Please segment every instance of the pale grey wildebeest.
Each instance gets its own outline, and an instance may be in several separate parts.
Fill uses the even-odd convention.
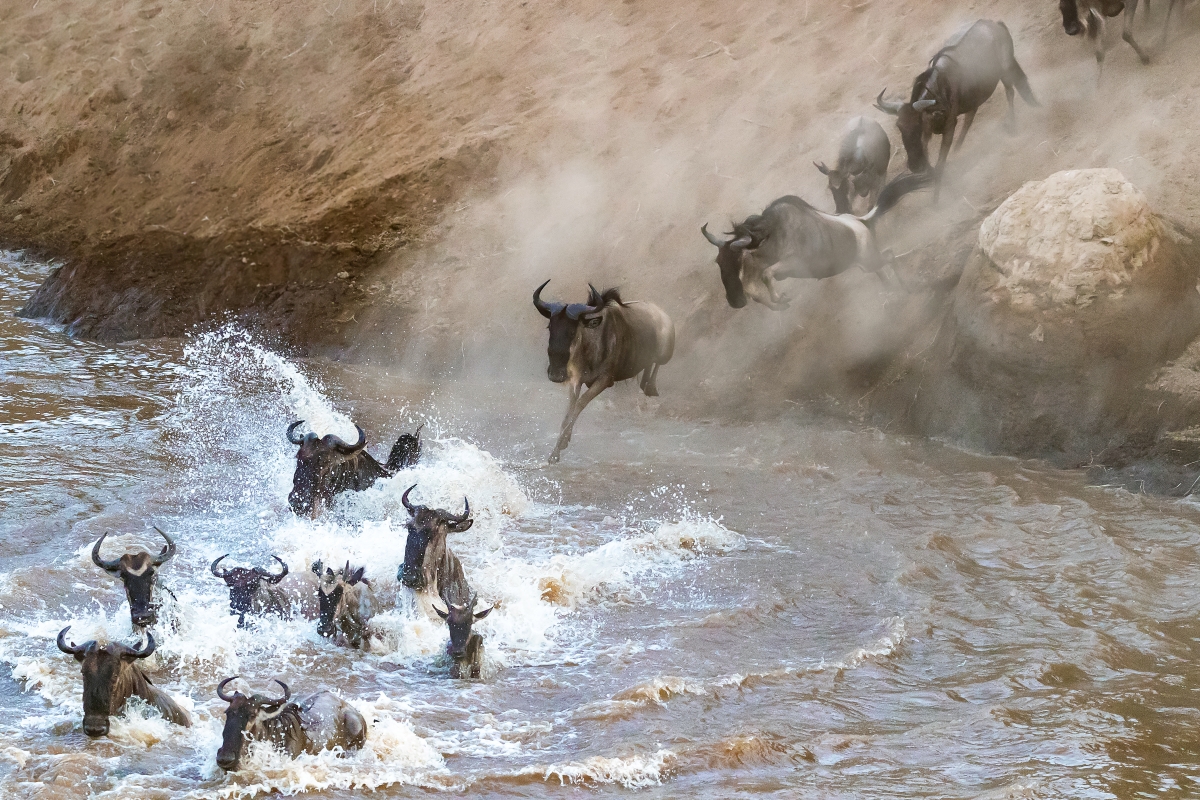
[[[1134,50],[1143,64],[1150,64],[1150,55],[1136,42],[1132,31],[1138,0],[1060,0],[1059,8],[1063,18],[1063,28],[1068,35],[1073,36],[1083,33],[1086,26],[1087,36],[1092,42],[1098,69],[1102,70],[1105,57],[1105,18],[1124,13],[1122,37]],[[1166,41],[1171,16],[1177,0],[1170,0],[1162,33],[1162,41]],[[1146,5],[1148,13],[1149,4],[1147,0]]]
[[[147,632],[145,644],[138,650],[120,643],[100,644],[93,640],[78,646],[67,641],[69,626],[59,632],[56,645],[63,652],[74,657],[81,664],[83,683],[83,729],[86,735],[93,738],[107,735],[109,731],[109,717],[120,713],[129,699],[135,695],[159,710],[165,720],[190,728],[191,722],[188,713],[163,691],[154,686],[137,661],[153,655],[157,645],[153,637]]]
[[[830,214],[819,211],[798,197],[786,196],[773,201],[760,215],[752,215],[741,223],[735,223],[729,239],[723,240],[707,231],[706,225],[700,229],[706,239],[718,249],[717,262],[729,305],[734,308],[744,308],[749,297],[773,310],[787,308],[788,300],[779,290],[777,281],[787,278],[821,279],[834,276],[856,266],[874,273],[891,262],[890,252],[879,251],[874,232],[874,224],[906,194],[926,186],[932,181],[931,175],[903,175],[888,183],[880,193],[877,203],[866,215]]]
[[[1031,107],[1039,105],[1015,56],[1012,37],[1003,22],[978,20],[955,33],[929,62],[929,67],[914,80],[909,100],[905,102],[884,100],[885,89],[877,96],[876,107],[895,116],[907,154],[909,170],[915,173],[930,170],[927,148],[933,134],[942,136],[937,166],[932,169],[939,184],[946,159],[954,141],[958,117],[965,114],[964,125],[956,147],[960,148],[970,129],[979,107],[991,97],[998,83],[1003,82],[1008,102],[1007,128],[1015,130],[1014,89]]]
[[[130,605],[131,623],[135,629],[155,625],[162,606],[162,597],[160,593],[169,591],[160,584],[158,570],[175,556],[176,545],[169,535],[156,527],[154,528],[167,543],[156,557],[144,551],[126,553],[117,559],[107,560],[101,557],[100,550],[109,532],[104,532],[91,551],[92,560],[98,566],[122,581]]]
[[[343,699],[328,691],[319,691],[298,702],[291,702],[290,688],[280,680],[275,681],[283,690],[282,697],[272,698],[257,694],[247,696],[235,691],[231,696],[225,693],[226,686],[240,676],[234,676],[221,681],[217,688],[217,696],[228,704],[221,745],[216,756],[217,765],[227,771],[237,771],[247,741],[263,741],[295,758],[302,753],[315,754],[321,751],[339,748],[343,751],[361,749],[366,740],[367,725],[363,716]]]
[[[675,347],[675,329],[671,319],[659,306],[643,301],[623,301],[615,288],[600,292],[590,285],[588,302],[581,304],[547,303],[540,296],[549,279],[536,289],[532,298],[536,309],[549,320],[548,377],[555,383],[567,382],[570,390],[570,402],[555,446],[549,457],[550,464],[558,462],[562,451],[568,446],[576,419],[586,406],[603,391],[615,383],[641,375],[640,387],[646,396],[657,396],[656,378],[660,366],[670,361]]]
[[[317,597],[319,605],[318,634],[327,638],[331,638],[340,645],[370,650],[370,636],[369,625],[374,606],[374,593],[369,581],[364,577],[365,567],[352,570],[348,561],[345,567],[336,571],[328,567],[321,573],[322,562],[313,565],[313,572],[318,575]]]
[[[850,120],[841,139],[836,166],[831,169],[822,162],[813,162],[818,170],[827,177],[829,189],[834,199],[836,214],[853,213],[854,197],[867,197],[867,209],[873,208],[886,181],[891,154],[891,145],[887,134],[879,123],[864,116],[857,116]]]

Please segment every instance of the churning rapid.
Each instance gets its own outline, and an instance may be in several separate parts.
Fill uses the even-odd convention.
[[[558,797],[585,785],[605,794],[708,798],[742,795],[877,797],[1130,796],[1194,788],[1197,648],[1195,565],[1200,519],[1192,506],[1084,484],[1082,477],[865,430],[837,430],[799,421],[733,427],[649,415],[633,391],[617,391],[580,424],[568,465],[544,467],[545,446],[565,399],[537,374],[526,384],[431,388],[366,368],[289,360],[234,327],[176,340],[109,346],[70,339],[59,328],[14,318],[12,312],[47,268],[7,253],[0,258],[4,442],[0,609],[0,797],[240,797],[275,792],[344,797],[347,790],[398,798],[446,792],[486,797]],[[114,553],[122,543],[159,547],[153,524],[175,535],[179,552],[161,574],[172,594],[155,628],[159,649],[146,663],[153,681],[191,714],[192,728],[175,727],[135,700],[100,740],[82,733],[80,665],[55,647],[55,634],[69,623],[73,638],[135,642],[121,584],[91,563],[90,546],[107,530]],[[223,552],[229,564],[266,566],[276,554],[295,572],[314,562],[365,564],[379,601],[370,653],[340,648],[317,635],[314,622],[267,618],[238,629],[226,588],[207,568]],[[476,524],[451,541],[483,603],[499,607],[477,626],[487,642],[483,681],[450,680],[445,626],[432,624],[395,580],[406,542],[402,490],[417,482],[420,502],[457,510],[469,496]],[[234,674],[262,693],[279,677],[298,694],[333,688],[364,716],[370,728],[362,751],[296,758],[253,744],[236,774],[216,766],[224,709],[215,684]],[[282,434],[295,418],[353,441],[352,411],[379,455],[398,432],[426,423],[423,462],[338,503],[318,522],[298,518],[287,507],[295,451]]]

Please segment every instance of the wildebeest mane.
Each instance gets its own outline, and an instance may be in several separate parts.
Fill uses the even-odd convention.
[[[620,296],[618,288],[614,287],[599,291],[589,284],[589,290],[588,305],[594,308],[606,306],[609,302],[615,302],[619,305],[623,306],[625,305]]]
[[[117,675],[109,695],[109,714],[118,715],[131,697],[137,696],[156,708],[166,720],[185,726],[190,726],[190,720],[186,712],[179,708],[166,693],[154,686],[150,678],[138,664],[128,663],[118,665]],[[97,694],[107,688],[95,683],[90,689]],[[89,688],[85,683],[85,692]]]

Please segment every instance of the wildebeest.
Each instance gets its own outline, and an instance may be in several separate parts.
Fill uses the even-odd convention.
[[[447,603],[447,612],[443,611],[435,605],[433,610],[448,623],[450,640],[447,646],[447,654],[452,658],[451,675],[455,678],[479,678],[481,674],[483,655],[483,640],[480,634],[472,632],[473,621],[484,619],[494,609],[490,607],[478,613],[473,611],[478,601],[473,595],[469,602],[459,605]]]
[[[853,196],[866,197],[868,209],[874,207],[879,194],[886,182],[891,153],[891,145],[886,133],[879,123],[864,116],[858,116],[851,119],[840,143],[836,167],[830,170],[823,162],[813,162],[818,170],[827,177],[829,189],[834,198],[836,214],[853,213]]]
[[[90,738],[107,735],[109,728],[109,716],[121,713],[129,697],[138,696],[159,710],[164,718],[171,722],[187,727],[191,725],[189,714],[165,693],[154,686],[137,661],[151,656],[157,647],[154,637],[147,632],[145,645],[139,650],[119,643],[100,644],[92,640],[81,645],[69,644],[66,638],[70,625],[58,633],[57,646],[63,652],[74,657],[82,666],[83,688],[83,730]]]
[[[540,295],[548,280],[535,290],[533,300],[536,309],[549,320],[548,378],[555,383],[568,382],[570,391],[570,402],[555,446],[549,457],[550,464],[558,462],[562,450],[568,446],[577,417],[592,400],[608,387],[641,374],[640,387],[646,396],[657,396],[656,379],[659,367],[671,360],[675,343],[675,330],[671,318],[656,305],[643,301],[623,301],[615,288],[600,292],[590,285],[587,304],[548,303],[541,300]]]
[[[162,601],[155,591],[156,587],[165,591],[158,580],[158,570],[175,556],[176,545],[169,535],[155,526],[156,531],[168,542],[156,557],[144,551],[124,554],[120,558],[107,561],[101,558],[100,549],[109,532],[104,533],[93,547],[91,555],[95,564],[121,580],[124,586],[130,606],[132,625],[137,628],[155,625]]]
[[[1086,29],[1088,37],[1093,43],[1094,52],[1098,67],[1102,69],[1105,56],[1105,17],[1114,17],[1124,12],[1122,37],[1134,50],[1143,64],[1150,64],[1150,57],[1134,39],[1132,31],[1138,0],[1059,0],[1059,7],[1063,20],[1063,28],[1068,35],[1077,36]],[[1170,0],[1162,36],[1165,41],[1171,16],[1176,0]]]
[[[786,196],[773,201],[762,213],[735,224],[728,240],[723,240],[708,232],[706,225],[700,229],[706,239],[718,249],[717,262],[729,305],[734,308],[744,308],[748,297],[774,310],[787,307],[787,301],[778,290],[777,281],[786,278],[824,279],[843,272],[856,265],[872,273],[887,265],[891,254],[878,250],[873,225],[907,193],[927,186],[933,178],[927,174],[900,176],[887,184],[880,193],[875,207],[864,216],[845,214],[832,215],[819,211],[797,196]]]
[[[407,489],[401,499],[410,515],[404,561],[399,569],[397,579],[406,587],[440,599],[447,604],[462,604],[468,602],[472,595],[459,559],[448,547],[447,538],[450,533],[467,531],[473,524],[468,500],[464,497],[464,513],[457,515],[441,509],[433,509],[423,505],[413,505],[409,500],[410,493],[416,488],[416,483]]]
[[[283,681],[275,680],[283,689],[283,697],[270,698],[257,694],[247,696],[235,691],[232,695],[225,694],[225,687],[240,676],[234,676],[221,681],[217,688],[217,696],[228,704],[221,745],[216,756],[217,765],[227,771],[237,771],[246,741],[264,741],[294,758],[303,753],[314,754],[339,747],[344,751],[360,749],[366,740],[367,722],[359,712],[338,696],[328,691],[314,693],[298,703],[290,701],[290,689]]]
[[[278,590],[277,586],[289,573],[287,564],[277,556],[271,556],[282,568],[282,572],[274,573],[260,567],[235,567],[231,569],[221,568],[217,565],[230,554],[224,554],[209,565],[212,574],[226,583],[230,594],[230,613],[238,616],[238,627],[244,626],[246,614],[289,616],[291,609],[291,599],[284,593]]]
[[[1003,82],[1008,102],[1008,127],[1015,130],[1014,88],[1031,107],[1039,105],[1015,56],[1012,37],[1003,22],[980,20],[956,33],[929,62],[929,67],[915,78],[908,103],[884,100],[885,87],[876,100],[876,107],[895,116],[906,151],[909,171],[922,172],[930,168],[927,152],[928,141],[936,134],[942,136],[938,162],[934,170],[939,183],[946,158],[954,141],[958,116],[966,116],[957,144],[960,148],[981,105],[990,98],[999,82]]]
[[[373,591],[368,580],[364,578],[365,566],[352,571],[348,561],[344,568],[336,571],[328,567],[320,578],[317,591],[319,605],[318,632],[322,637],[334,638],[338,643],[355,648],[370,649],[369,622],[373,614]]]
[[[297,438],[294,431],[305,422],[301,420],[288,425],[286,436],[289,442],[299,446],[289,503],[294,513],[315,517],[329,505],[337,494],[346,491],[362,491],[371,487],[380,477],[390,477],[395,471],[414,465],[419,459],[421,450],[419,426],[415,434],[402,434],[393,445],[386,463],[382,465],[364,449],[367,443],[365,432],[357,425],[358,441],[351,445],[332,433],[319,438],[313,431]]]

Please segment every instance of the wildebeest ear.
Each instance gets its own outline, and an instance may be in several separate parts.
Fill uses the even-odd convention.
[[[467,519],[461,522],[451,521],[447,523],[449,529],[454,532],[463,532],[472,527],[474,520],[472,519]]]
[[[444,612],[436,605],[431,606],[439,616],[444,620],[448,620],[449,615],[448,611]]]
[[[363,580],[363,578],[365,571],[365,566],[357,569],[350,574],[347,579],[347,583],[353,585]]]
[[[933,99],[923,99],[915,102],[911,105],[914,111],[921,112],[929,109],[933,107],[937,104],[937,101]]]
[[[488,607],[482,611],[474,613],[474,619],[477,620],[483,619],[489,615],[493,609],[493,607]]]

